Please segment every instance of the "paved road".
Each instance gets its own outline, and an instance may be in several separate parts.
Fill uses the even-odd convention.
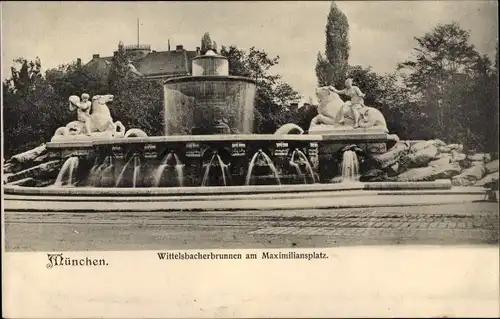
[[[392,207],[352,209],[255,211],[221,212],[165,212],[137,213],[123,212],[109,213],[5,212],[6,251],[46,251],[180,249],[251,248],[329,247],[353,245],[392,244],[497,244],[499,239],[499,216],[497,203],[482,203],[409,207]]]

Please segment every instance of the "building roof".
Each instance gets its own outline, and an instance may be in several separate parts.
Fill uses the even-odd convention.
[[[189,51],[182,49],[175,49],[177,50],[163,51],[153,51],[148,53],[143,57],[132,62],[138,72],[146,77],[171,76],[176,76],[190,74],[192,69],[191,60],[197,56],[197,51]],[[108,76],[111,65],[112,65],[113,57],[99,57],[98,55],[94,55],[93,59],[86,64],[86,68],[93,70],[103,76]]]
[[[142,59],[134,63],[139,72],[146,76],[163,75],[174,75],[191,73],[191,61],[196,55],[196,51],[174,51],[152,52]]]
[[[112,57],[101,57],[97,58],[95,57],[85,65],[86,69],[101,76],[106,77],[109,75],[110,68],[112,63]]]

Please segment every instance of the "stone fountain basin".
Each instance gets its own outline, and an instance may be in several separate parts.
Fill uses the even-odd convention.
[[[69,188],[4,186],[4,206],[7,211],[44,211],[67,212],[78,211],[82,212],[125,211],[221,211],[254,210],[307,209],[326,209],[394,206],[421,206],[424,211],[426,205],[453,204],[471,202],[484,200],[485,190],[468,187],[452,187],[450,180],[440,180],[432,182],[386,182],[326,184],[247,186],[205,187],[139,188],[102,188],[80,187]]]
[[[235,134],[233,135],[194,135],[162,136],[140,137],[119,138],[101,139],[97,139],[93,141],[60,141],[47,143],[47,148],[64,148],[70,146],[85,146],[100,145],[146,143],[184,142],[214,142],[259,141],[318,141],[322,140],[322,135],[285,135],[263,134]]]

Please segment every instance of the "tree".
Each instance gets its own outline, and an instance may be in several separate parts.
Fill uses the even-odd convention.
[[[469,32],[460,28],[457,22],[447,24],[440,24],[423,36],[415,38],[418,46],[413,49],[413,58],[399,64],[398,69],[403,70],[409,73],[405,83],[412,91],[414,96],[418,98],[421,111],[428,115],[435,133],[441,138],[460,142],[474,149],[484,149],[488,147],[483,142],[490,133],[485,132],[485,127],[493,128],[493,124],[485,124],[492,119],[487,114],[495,113],[490,106],[492,102],[498,99],[489,87],[493,81],[492,74],[492,62],[486,57],[481,55],[469,41]]]
[[[126,87],[127,80],[130,79],[130,74],[129,59],[127,55],[126,51],[122,42],[120,41],[118,45],[118,50],[114,54],[109,76],[108,81],[108,91],[113,94],[115,94],[121,91],[123,87]]]
[[[284,106],[285,106],[291,103],[298,103],[302,97],[299,93],[292,88],[288,83],[281,82],[276,85],[273,94],[274,92],[274,101],[277,105]]]
[[[67,98],[72,95],[76,95],[81,96],[81,94],[86,93],[92,95],[107,93],[107,83],[103,83],[101,77],[91,72],[77,61],[72,63],[61,65],[57,68],[46,70],[45,77],[48,82],[53,88],[56,94],[59,96]]]
[[[209,50],[217,50],[214,44],[216,43],[212,41],[210,37],[209,32],[207,32],[202,36],[201,41],[201,48],[200,50],[202,55],[203,55]]]
[[[15,67],[11,67],[11,78],[7,82],[9,87],[16,91],[20,91],[25,94],[36,85],[36,82],[40,80],[42,76],[41,71],[41,62],[38,57],[33,61],[29,61],[23,58],[19,58],[14,60],[14,62],[21,65],[20,69],[18,71]]]
[[[413,49],[415,58],[399,64],[397,69],[409,69],[411,73],[407,81],[410,86],[414,88],[431,87],[437,84],[442,84],[446,81],[448,77],[458,73],[466,73],[472,69],[479,56],[473,45],[468,43],[469,37],[469,32],[461,29],[458,23],[454,22],[450,24],[440,24],[422,37],[414,37],[419,46]]]
[[[69,111],[65,112],[56,93],[50,83],[46,81],[41,72],[41,61],[37,58],[33,61],[29,61],[23,58],[14,61],[19,67],[13,66],[11,69],[11,77],[5,80],[3,84],[3,112],[4,144],[4,150],[7,156],[11,155],[37,145],[49,139],[57,127],[59,127]]]
[[[164,135],[164,111],[163,88],[161,84],[155,81],[150,81],[139,78],[128,78],[124,87],[116,94],[110,110],[115,121],[118,120],[122,122],[127,129],[132,128],[140,128],[149,135]]]
[[[315,70],[317,78],[318,84],[319,87],[327,86],[332,84],[332,80],[334,76],[334,72],[333,68],[327,59],[319,52],[318,52],[316,65]]]
[[[350,47],[348,36],[348,32],[349,26],[347,18],[344,13],[340,10],[335,2],[332,2],[327,20],[326,28],[325,32],[326,36],[325,51],[324,57],[319,52],[317,57],[316,74],[318,79],[318,83],[320,86],[329,85],[342,86],[344,82],[348,67],[348,62]]]
[[[256,81],[257,90],[255,106],[255,117],[256,131],[260,133],[271,133],[279,126],[289,121],[285,106],[300,99],[300,94],[293,89],[289,84],[283,82],[280,75],[271,73],[272,67],[279,63],[279,56],[271,57],[264,51],[251,47],[247,52],[234,46],[221,46],[220,54],[224,56],[228,59],[229,67],[229,73],[232,75],[248,77]]]

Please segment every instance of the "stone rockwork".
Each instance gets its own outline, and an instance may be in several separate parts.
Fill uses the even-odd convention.
[[[423,141],[399,141],[385,153],[371,156],[370,161],[372,169],[368,169],[361,177],[361,181],[379,181],[384,178],[394,181],[433,181],[437,179],[451,179],[454,186],[486,186],[498,180],[499,163],[499,159],[493,159],[491,154],[485,153],[466,153],[462,144],[447,144],[440,139]]]
[[[476,182],[474,185],[475,186],[482,186],[482,187],[486,186],[486,185],[499,180],[499,173],[498,171],[489,174],[484,177]]]
[[[408,154],[410,150],[410,144],[405,141],[399,141],[389,150],[385,153],[377,155],[372,156],[372,158],[379,168],[384,169],[390,167],[396,163],[398,163],[402,157]]]
[[[471,154],[466,157],[472,161],[481,161],[485,163],[487,163],[491,161],[491,155],[486,153],[477,153],[475,154]]]
[[[382,170],[378,169],[374,168],[376,169],[371,169],[361,176],[360,179],[361,182],[370,182],[383,181],[388,180],[388,174]]]
[[[62,160],[51,160],[51,161],[34,166],[27,169],[22,170],[18,172],[6,175],[5,183],[10,183],[22,180],[26,180],[30,178],[34,180],[37,179],[43,180],[44,179],[51,179],[56,177],[62,165]]]
[[[4,163],[3,183],[5,184],[23,186],[42,186],[52,182],[57,175],[62,164],[62,161],[60,155],[56,153],[47,151],[46,144],[42,144],[32,149],[27,151],[13,156]]]
[[[484,163],[480,161],[474,161],[471,166],[463,171],[459,175],[452,177],[452,184],[456,186],[469,186],[475,184],[475,182],[481,179],[485,176],[487,172]]]
[[[416,167],[424,167],[432,161],[437,158],[438,152],[438,148],[434,145],[426,145],[426,146],[415,151],[414,149],[410,149],[410,153],[407,159],[407,164],[409,168]]]
[[[485,166],[487,173],[491,173],[498,172],[499,170],[499,160],[497,159],[492,161],[491,161],[487,163],[486,164]]]
[[[453,176],[460,173],[460,166],[456,163],[446,163],[439,165],[435,166],[431,166],[416,168],[411,169],[398,175],[396,179],[398,181],[433,181],[439,179],[448,179]]]

